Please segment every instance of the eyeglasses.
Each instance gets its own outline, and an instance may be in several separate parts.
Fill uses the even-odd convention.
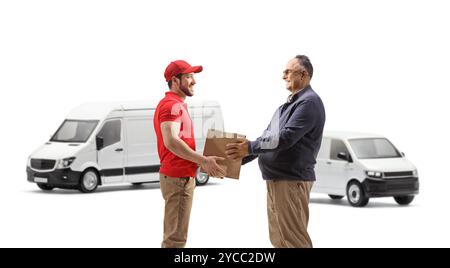
[[[301,73],[304,71],[298,70],[287,69],[283,71],[283,75],[287,76],[288,75],[291,73]]]

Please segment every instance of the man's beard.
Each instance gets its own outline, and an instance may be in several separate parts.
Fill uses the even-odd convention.
[[[191,97],[194,95],[189,91],[189,87],[181,85],[180,86],[180,90],[187,96]]]

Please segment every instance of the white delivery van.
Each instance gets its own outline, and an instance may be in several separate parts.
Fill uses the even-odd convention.
[[[77,189],[86,193],[95,191],[99,185],[119,184],[126,183],[139,184],[159,181],[159,169],[160,165],[157,147],[157,142],[153,124],[153,117],[156,106],[145,103],[92,103],[79,106],[70,113],[51,139],[35,151],[29,157],[27,167],[27,178],[29,182],[36,183],[43,190],[48,191],[57,188]],[[189,112],[193,121],[197,152],[202,153],[205,143],[207,130],[211,128],[223,130],[224,124],[221,109],[218,103],[213,101],[203,101],[188,104]],[[206,184],[209,178],[207,174],[197,172],[197,185]]]
[[[313,187],[312,192],[328,194],[333,199],[341,199],[346,195],[349,203],[357,208],[367,205],[370,197],[393,197],[399,205],[408,205],[413,201],[414,197],[419,191],[419,183],[417,169],[411,162],[406,159],[404,154],[398,151],[390,141],[382,136],[369,134],[341,132],[324,132],[321,148],[318,154],[316,166],[316,181]]]

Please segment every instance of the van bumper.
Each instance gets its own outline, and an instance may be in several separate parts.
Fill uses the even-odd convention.
[[[415,195],[419,193],[419,182],[418,178],[410,177],[411,178],[393,179],[380,179],[366,178],[362,184],[366,193],[370,197],[383,197],[394,196]]]
[[[27,167],[27,181],[35,183],[35,177],[45,178],[49,181],[45,184],[55,187],[62,188],[70,188],[70,189],[78,187],[81,175],[81,172],[74,171],[70,168],[64,169],[57,169],[53,171],[49,172],[38,172],[33,170],[29,167]]]

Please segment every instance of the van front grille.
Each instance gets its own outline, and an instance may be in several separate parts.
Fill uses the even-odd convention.
[[[402,171],[400,172],[384,172],[384,178],[388,178],[393,177],[397,178],[400,177],[411,177],[413,176],[413,172],[411,171]]]
[[[37,159],[31,159],[31,166],[33,169],[40,170],[52,170],[55,166],[56,162],[55,160]]]
[[[365,181],[366,190],[373,193],[383,193],[407,191],[417,191],[419,188],[419,183],[417,178],[408,178],[397,179],[387,180],[375,180],[369,179]]]
[[[398,190],[402,190],[415,189],[416,187],[417,181],[413,180],[409,180],[405,181],[396,181],[398,182],[388,184],[386,190],[391,191]]]

